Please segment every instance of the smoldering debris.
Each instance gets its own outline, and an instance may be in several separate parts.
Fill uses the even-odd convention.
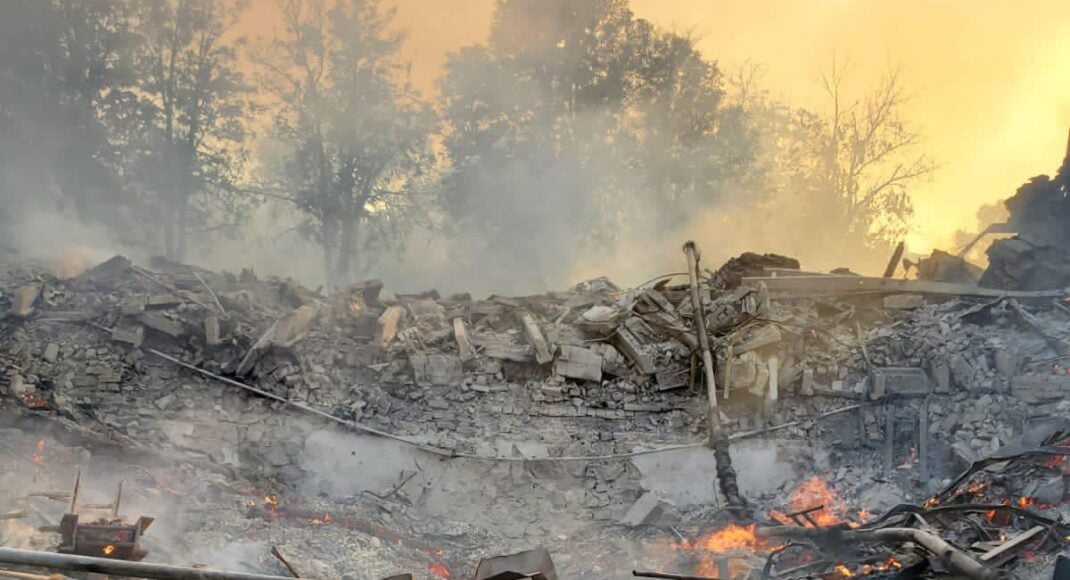
[[[10,415],[58,426],[44,449],[78,449],[62,463],[35,459],[36,438],[16,428],[0,447],[6,462],[25,463],[39,497],[47,498],[72,471],[102,461],[127,474],[132,497],[167,499],[164,507],[149,534],[151,555],[172,562],[220,562],[219,542],[245,545],[229,563],[254,573],[285,574],[271,547],[310,577],[384,577],[401,570],[463,578],[479,559],[542,545],[553,554],[555,569],[571,577],[601,577],[652,567],[692,576],[766,577],[876,575],[895,567],[927,574],[942,570],[939,556],[898,548],[904,540],[939,552],[947,541],[984,575],[1007,571],[1021,577],[1050,568],[1067,532],[1065,432],[1050,426],[1068,411],[1066,290],[996,290],[962,282],[877,278],[807,271],[789,257],[747,254],[712,272],[698,269],[694,284],[675,274],[623,289],[601,277],[563,291],[519,297],[393,293],[373,279],[328,297],[289,280],[216,272],[160,259],[141,266],[117,256],[67,280],[27,263],[4,267],[0,355],[7,370],[3,399]],[[721,426],[730,455],[699,477],[671,477],[672,470],[711,460],[706,446],[711,424]],[[743,502],[715,490],[713,473],[726,467],[731,458]],[[33,526],[26,533],[36,548],[50,545]],[[56,525],[56,514],[40,512],[37,527]],[[713,364],[703,364],[701,320]],[[7,498],[13,514],[26,506]]]

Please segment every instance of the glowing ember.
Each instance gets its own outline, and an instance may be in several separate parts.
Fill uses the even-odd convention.
[[[102,550],[105,555],[109,555],[113,554],[116,550],[116,547],[112,545],[105,545],[102,549]]]
[[[851,577],[854,575],[850,569],[846,565],[840,564],[836,566],[835,570],[840,576],[845,577]]]
[[[868,564],[864,565],[862,569],[862,575],[868,575],[877,572],[885,572],[901,568],[902,564],[891,555],[884,563],[874,565]]]
[[[435,576],[441,578],[450,578],[450,573],[447,567],[441,564],[433,563],[428,566],[428,571]]]
[[[43,452],[45,443],[45,439],[39,439],[36,443],[35,450],[32,454],[32,459],[34,463],[41,464],[43,463]]]

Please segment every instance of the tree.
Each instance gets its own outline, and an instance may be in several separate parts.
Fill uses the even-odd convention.
[[[194,226],[223,227],[209,222],[213,219],[224,220],[223,226],[241,210],[242,198],[236,194],[235,182],[240,175],[245,154],[242,147],[247,134],[248,88],[239,69],[236,47],[224,40],[224,36],[233,26],[246,3],[218,0],[139,0],[138,31],[142,37],[137,59],[140,93],[147,107],[148,122],[139,147],[139,175],[143,186],[154,193],[153,221],[161,225],[164,252],[168,258],[181,260],[188,250],[188,235]]]
[[[854,100],[848,98],[845,89],[850,70],[849,62],[838,63],[834,56],[830,68],[821,70],[817,81],[828,100],[828,111],[821,114],[799,111],[791,126],[793,146],[799,148],[794,182],[802,191],[808,213],[822,224],[826,243],[862,247],[898,241],[902,238],[913,210],[909,188],[931,175],[935,168],[933,161],[919,150],[921,136],[904,118],[902,108],[906,98],[898,70],[888,70],[874,89]]]
[[[647,239],[690,220],[696,212],[717,202],[726,182],[747,169],[754,151],[741,139],[743,118],[724,105],[719,70],[699,54],[690,37],[660,31],[643,19],[635,18],[625,0],[500,0],[497,7],[487,45],[465,48],[450,57],[442,86],[448,130],[444,141],[453,167],[444,184],[445,206],[458,230],[465,231],[474,247],[470,252],[482,262],[487,255],[501,259],[491,270],[504,273],[502,285],[511,284],[514,290],[554,286],[568,281],[576,254],[629,237]]]
[[[338,0],[330,5],[322,0],[282,0],[280,4],[285,22],[283,35],[273,39],[260,59],[264,89],[273,96],[276,111],[275,136],[287,148],[281,172],[269,176],[302,216],[302,233],[322,246],[329,287],[344,286],[373,252],[389,246],[402,235],[413,217],[428,201],[429,179],[435,162],[430,140],[434,125],[431,109],[420,101],[403,77],[404,65],[398,55],[403,35],[391,29],[393,10],[384,10],[377,0]]]
[[[125,189],[122,177],[121,135],[111,122],[134,113],[132,54],[135,46],[127,3],[117,0],[18,0],[5,5],[0,32],[0,186],[6,200],[21,205],[51,197],[61,206],[68,200],[73,202],[81,219],[103,219],[121,199]]]

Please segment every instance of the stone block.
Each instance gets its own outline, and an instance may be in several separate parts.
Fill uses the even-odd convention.
[[[554,363],[554,373],[560,376],[581,380],[600,382],[602,378],[602,370],[603,360],[600,355],[586,348],[562,344],[559,348],[559,352]]]

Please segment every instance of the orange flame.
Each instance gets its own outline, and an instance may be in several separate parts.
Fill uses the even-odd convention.
[[[756,528],[754,524],[743,526],[734,523],[693,541],[685,541],[672,545],[676,549],[682,549],[697,552],[699,563],[694,573],[701,576],[718,576],[718,564],[716,555],[722,555],[735,551],[745,551],[750,552],[773,547],[756,535]],[[734,574],[744,572],[739,563],[729,560],[728,565],[730,573]]]
[[[819,476],[813,476],[795,489],[789,501],[789,508],[791,512],[800,512],[822,505],[821,509],[808,513],[809,517],[821,527],[831,526],[846,522],[847,509],[842,499],[835,491],[830,488],[825,480]],[[793,521],[781,512],[774,510],[769,513],[770,517],[786,525],[794,525]]]
[[[432,574],[440,578],[450,578],[451,576],[449,569],[445,566],[437,563],[433,563],[428,566],[428,571]]]
[[[102,550],[105,555],[109,555],[113,554],[116,550],[116,547],[112,545],[105,545],[102,549]]]
[[[842,564],[836,565],[835,571],[842,577],[850,577],[854,576],[851,570],[846,566]]]

